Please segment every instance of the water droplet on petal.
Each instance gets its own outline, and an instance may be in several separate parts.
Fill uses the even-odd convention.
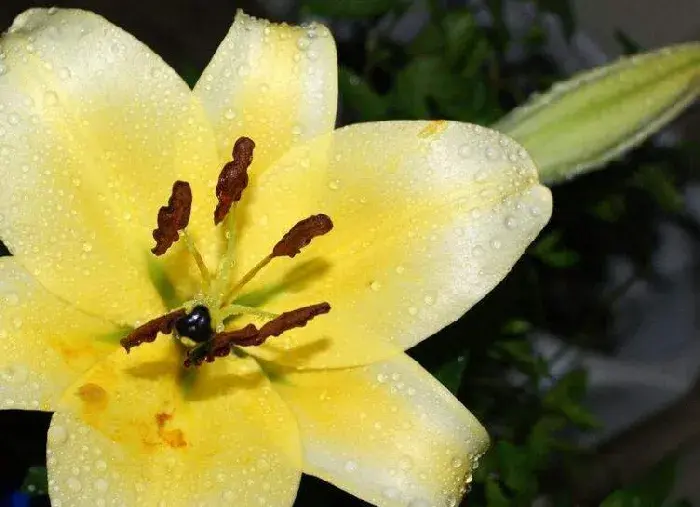
[[[397,499],[399,497],[400,491],[396,488],[392,487],[388,487],[390,488],[386,488],[383,492],[383,495],[388,499],[393,500]]]
[[[55,426],[51,426],[48,433],[48,437],[51,442],[55,444],[61,444],[66,442],[68,437],[67,430],[62,426],[57,425]]]
[[[59,100],[58,95],[53,91],[47,91],[44,95],[44,103],[48,106],[54,106],[58,104]]]
[[[71,491],[76,492],[80,491],[82,489],[82,485],[80,481],[76,478],[74,477],[70,477],[67,481],[66,483],[68,487]]]

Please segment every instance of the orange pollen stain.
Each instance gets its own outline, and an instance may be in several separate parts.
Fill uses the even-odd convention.
[[[440,134],[446,130],[448,126],[448,122],[445,120],[436,120],[432,121],[418,133],[418,137],[423,138],[428,138]]]
[[[100,411],[105,409],[108,403],[108,396],[106,391],[99,385],[92,383],[88,383],[83,385],[78,389],[77,393],[85,405],[86,410]]]
[[[164,413],[159,413],[155,415],[156,422],[158,429],[158,435],[162,441],[172,448],[181,448],[187,446],[187,443],[184,437],[184,433],[179,429],[166,429],[165,426],[172,418],[172,414]]]

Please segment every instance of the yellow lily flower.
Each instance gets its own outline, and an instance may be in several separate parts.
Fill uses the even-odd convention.
[[[146,46],[95,14],[78,10],[34,9],[21,14],[0,41],[0,236],[14,256],[0,259],[0,408],[54,411],[48,439],[49,488],[53,507],[92,506],[292,505],[303,470],[378,506],[456,506],[489,439],[483,427],[455,398],[403,352],[458,318],[501,280],[551,216],[551,198],[526,151],[508,137],[486,128],[450,122],[392,122],[355,125],[334,131],[337,95],[335,45],[326,27],[275,25],[240,13],[193,91]],[[230,160],[234,141],[247,138],[255,143],[247,188],[221,224],[215,227],[211,216],[217,206],[217,175]],[[230,342],[232,354],[185,368],[196,347],[181,328],[196,306],[203,306],[214,323],[197,329],[207,331],[206,348],[225,331],[247,328],[260,343]],[[335,227],[292,258],[268,258],[270,250],[299,220],[325,213]],[[175,183],[192,190],[191,215],[185,217],[175,201],[158,218],[176,223],[175,242],[167,253],[156,258],[150,232]],[[172,333],[126,351],[118,344],[143,324],[174,310],[188,315],[159,328]],[[293,330],[288,318],[284,334],[276,337],[266,322],[279,323],[289,311],[320,303],[326,313]]]

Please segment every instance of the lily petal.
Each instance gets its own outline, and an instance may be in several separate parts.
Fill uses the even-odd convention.
[[[50,290],[82,308],[127,323],[162,310],[161,297],[148,281],[150,251],[157,210],[166,202],[174,179],[189,180],[196,195],[209,195],[209,204],[197,203],[205,212],[190,221],[210,225],[217,160],[213,135],[203,111],[186,84],[162,60],[134,38],[95,14],[77,10],[33,9],[18,16],[7,34],[0,39],[0,100],[5,108],[0,122],[0,235],[20,262]]]
[[[233,25],[194,89],[204,105],[214,127],[222,160],[228,160],[235,140],[242,135],[252,138],[257,145],[252,169],[253,173],[263,169],[297,143],[332,130],[335,122],[337,103],[337,66],[334,40],[326,27],[314,23],[304,27],[295,27],[254,18],[238,11]]]
[[[119,351],[97,366],[70,388],[53,418],[49,432],[47,458],[51,504],[90,507],[106,505],[147,505],[151,506],[232,505],[250,507],[262,505],[292,506],[301,474],[301,454],[297,427],[292,414],[271,388],[254,361],[242,359],[215,362],[198,370],[192,384],[188,387],[181,368],[180,352],[173,341],[159,340],[152,344],[134,349],[129,356]]]
[[[241,274],[269,252],[275,241],[298,220],[317,213],[327,213],[336,225],[330,233],[316,240],[294,259],[277,258],[250,285],[240,304],[262,305],[268,311],[279,312],[323,301],[331,303],[330,313],[314,320],[307,328],[290,331],[253,351],[262,358],[301,368],[337,367],[364,364],[392,356],[396,347],[409,348],[459,318],[505,276],[551,215],[551,192],[538,184],[536,167],[523,148],[506,136],[485,128],[461,123],[420,121],[359,124],[346,127],[290,152],[260,178],[256,191],[247,202],[240,246]]]
[[[0,409],[53,410],[65,389],[83,373],[116,348],[118,343],[118,330],[111,324],[87,315],[71,307],[48,292],[11,257],[0,258]],[[110,336],[115,336],[117,340],[107,341]]]
[[[406,355],[402,354],[388,361],[358,368],[322,371],[308,371],[285,374],[274,386],[296,415],[302,436],[304,452],[304,471],[328,481],[377,506],[412,506],[457,505],[469,482],[477,461],[488,447],[488,436],[477,420],[434,378]]]

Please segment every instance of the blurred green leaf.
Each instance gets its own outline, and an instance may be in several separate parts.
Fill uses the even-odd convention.
[[[672,213],[681,211],[683,204],[683,199],[678,190],[673,180],[673,176],[671,172],[662,167],[650,165],[646,165],[634,174],[634,182],[641,188],[645,189],[665,211]]]
[[[512,319],[506,323],[506,324],[503,328],[503,333],[506,334],[513,334],[511,335],[524,334],[532,329],[532,324],[526,320],[518,319]]]
[[[586,409],[581,405],[586,389],[586,372],[583,370],[573,370],[562,377],[545,395],[543,399],[543,406],[556,413],[562,413],[570,421],[574,424],[586,428],[590,428],[597,427],[599,424],[595,417]]]
[[[454,394],[458,392],[467,362],[466,357],[462,355],[460,355],[445,362],[436,370],[431,373],[448,389]]]
[[[592,211],[594,215],[603,220],[612,223],[618,222],[626,211],[627,206],[624,195],[613,195],[600,201],[593,206]]]
[[[506,497],[497,481],[493,479],[489,479],[486,483],[486,494],[487,502],[489,507],[511,507],[511,501]]]
[[[620,30],[615,30],[614,35],[615,39],[620,45],[624,54],[635,54],[643,51],[643,48],[635,41],[624,32]]]
[[[32,496],[39,496],[48,494],[48,486],[47,471],[46,467],[30,467],[27,471],[25,478],[21,487],[21,491]]]
[[[540,239],[531,247],[530,252],[533,256],[549,266],[556,268],[564,268],[572,266],[578,263],[580,259],[579,254],[575,251],[564,247],[560,244],[562,240],[562,234],[558,231],[554,231],[545,235]]]
[[[531,456],[526,448],[519,447],[507,441],[500,441],[496,443],[495,450],[499,459],[499,469],[503,483],[511,490],[523,493],[533,494],[531,493],[537,490],[537,479],[531,464]]]
[[[337,17],[344,18],[360,18],[380,15],[400,6],[403,0],[341,0],[337,1],[325,0],[304,0],[304,6],[316,15]]]
[[[339,92],[344,104],[348,106],[358,113],[359,116],[358,121],[374,121],[384,119],[387,114],[387,102],[385,98],[381,96],[365,81],[351,70],[345,67],[340,67],[338,76],[339,84]]]
[[[568,0],[537,0],[537,4],[542,10],[547,11],[557,16],[561,21],[563,30],[566,37],[571,38],[575,30],[575,18],[571,2]]]

